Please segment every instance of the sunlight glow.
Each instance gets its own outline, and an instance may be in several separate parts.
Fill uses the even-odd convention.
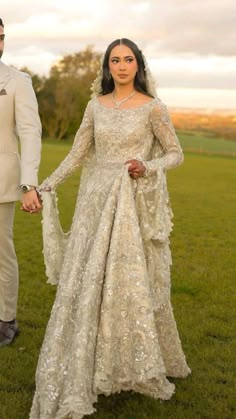
[[[202,89],[180,88],[159,88],[157,90],[159,98],[165,102],[168,106],[177,108],[181,107],[188,108],[198,108],[211,110],[216,109],[232,109],[236,111],[236,90],[224,89]]]

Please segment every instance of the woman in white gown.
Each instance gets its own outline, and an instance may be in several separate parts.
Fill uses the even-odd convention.
[[[122,38],[111,43],[105,54],[101,71],[93,86],[94,96],[88,104],[82,123],[76,135],[73,147],[68,155],[56,170],[41,186],[44,205],[44,250],[47,269],[51,282],[56,283],[59,276],[57,293],[39,359],[36,375],[36,390],[30,415],[30,419],[79,419],[95,411],[93,405],[99,393],[107,395],[124,390],[130,390],[165,400],[169,399],[174,391],[174,384],[169,382],[167,377],[186,377],[190,372],[183,353],[170,302],[170,269],[171,259],[168,237],[172,227],[171,212],[166,185],[165,171],[182,163],[183,154],[166,108],[155,95],[155,89],[142,53],[132,41]],[[83,163],[84,167],[74,216],[70,232],[67,236],[62,236],[58,222],[55,205],[55,188],[74,170]]]

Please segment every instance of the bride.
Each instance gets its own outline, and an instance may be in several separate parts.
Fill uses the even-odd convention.
[[[51,176],[44,181],[41,187],[44,210],[44,251],[47,273],[51,282],[58,283],[57,295],[54,303],[40,354],[36,375],[36,389],[30,415],[30,419],[79,419],[94,412],[93,406],[99,394],[109,395],[122,390],[131,390],[162,400],[170,399],[174,391],[174,385],[166,377],[186,377],[190,372],[183,353],[170,301],[170,273],[171,257],[168,238],[172,227],[171,219],[172,215],[166,185],[165,171],[182,164],[183,154],[166,108],[156,96],[154,84],[145,60],[137,45],[127,39],[119,39],[111,43],[107,48],[100,73],[93,85],[93,97],[88,104],[71,151]],[[83,169],[76,207],[70,232],[66,235],[62,234],[57,214],[55,189],[74,170],[83,164]]]

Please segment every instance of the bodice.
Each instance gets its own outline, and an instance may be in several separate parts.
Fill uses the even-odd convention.
[[[96,98],[94,105],[94,135],[96,158],[98,163],[103,162],[124,163],[127,159],[137,158],[141,160],[148,160],[154,139],[154,136],[149,116],[151,107],[153,106],[153,100],[144,105],[134,109],[115,109],[104,107]]]
[[[99,102],[99,98],[95,97],[89,103],[86,109],[81,125],[76,134],[73,146],[70,152],[64,160],[51,176],[42,183],[41,187],[49,186],[53,189],[60,183],[81,164],[86,165],[88,160],[93,164],[97,164],[102,166],[110,165],[111,168],[119,167],[130,159],[140,159],[146,167],[146,176],[153,175],[161,168],[167,169],[175,167],[182,163],[183,159],[182,151],[166,108],[159,99],[154,99],[143,105],[133,109],[114,109],[105,107]]]

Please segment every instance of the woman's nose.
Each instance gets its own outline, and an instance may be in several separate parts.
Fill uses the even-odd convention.
[[[125,61],[120,61],[119,69],[121,70],[125,70],[126,69],[126,65]]]

